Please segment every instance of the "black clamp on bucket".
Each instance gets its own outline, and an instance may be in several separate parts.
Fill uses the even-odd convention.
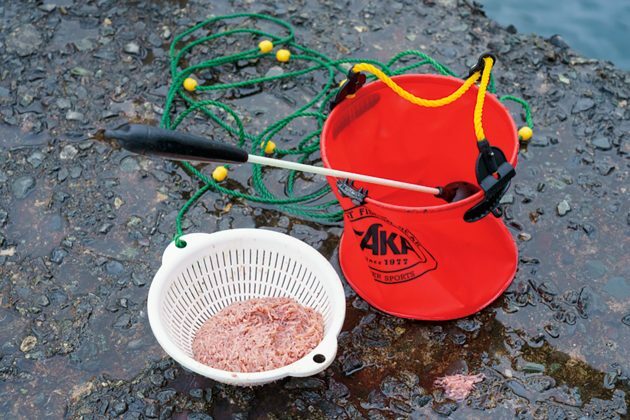
[[[336,184],[337,186],[338,193],[342,196],[350,199],[355,205],[359,206],[364,204],[368,192],[366,188],[357,188],[354,183],[355,182],[348,179],[342,180],[337,180]]]
[[[334,99],[330,104],[329,109],[331,111],[348,96],[353,95],[365,84],[366,80],[366,75],[360,72],[354,72],[353,69],[350,69],[347,74],[347,78],[340,87],[338,92]]]
[[[500,217],[502,213],[498,208],[500,200],[509,188],[511,180],[515,175],[515,169],[507,160],[501,149],[491,146],[488,141],[484,139],[478,143],[478,148],[480,152],[476,164],[476,176],[479,185],[484,192],[484,197],[481,202],[472,207],[465,214],[463,219],[467,222],[473,222],[479,220],[492,212],[496,217]]]

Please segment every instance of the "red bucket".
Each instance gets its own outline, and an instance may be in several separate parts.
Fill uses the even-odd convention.
[[[368,192],[365,202],[360,205],[339,193],[335,179],[328,178],[343,208],[345,224],[340,246],[340,264],[347,281],[362,298],[378,309],[399,317],[427,320],[448,320],[467,316],[480,310],[497,298],[511,283],[517,267],[517,248],[503,222],[491,214],[475,222],[464,222],[464,213],[484,198],[482,190],[461,201],[450,203],[428,194],[357,182],[354,186],[366,188]],[[473,87],[456,102],[437,108],[424,108],[406,101],[378,80],[362,87],[353,99],[348,98],[335,107],[325,123],[321,139],[321,151],[324,165],[331,168],[430,186],[442,186],[455,181],[464,181],[477,185],[475,167],[478,151],[473,123],[473,113],[478,88]],[[488,93],[483,110],[484,131],[490,143],[503,151],[510,164],[516,166],[518,147],[516,127],[506,108],[493,96]],[[405,75],[392,78],[398,84],[414,95],[429,99],[441,98],[455,91],[463,82],[457,78],[433,75]]]

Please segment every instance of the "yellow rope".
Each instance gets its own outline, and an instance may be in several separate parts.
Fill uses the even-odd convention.
[[[431,100],[418,97],[405,90],[379,69],[371,64],[361,63],[353,67],[353,72],[367,71],[375,76],[400,96],[405,99],[414,104],[425,107],[440,107],[451,103],[463,96],[469,89],[479,78],[479,72],[476,72],[470,77],[454,92],[448,96],[443,98]]]
[[[482,124],[482,117],[484,101],[488,85],[493,64],[493,59],[490,57],[484,57],[484,66],[482,74],[478,71],[473,73],[456,91],[445,97],[437,99],[426,99],[418,97],[405,90],[379,69],[373,65],[365,63],[356,64],[353,68],[354,73],[365,71],[372,74],[390,88],[401,97],[414,104],[425,107],[439,107],[450,104],[458,99],[466,93],[470,88],[481,77],[480,85],[478,91],[473,117],[475,132],[478,141],[484,140],[485,136]]]
[[[474,110],[474,125],[477,141],[484,141],[485,136],[482,124],[482,117],[484,101],[489,80],[493,64],[493,59],[489,57],[484,57],[484,66],[480,84],[477,95],[477,98]]]

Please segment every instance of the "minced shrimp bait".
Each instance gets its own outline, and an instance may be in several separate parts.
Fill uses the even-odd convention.
[[[203,324],[195,336],[192,344],[193,356],[196,360],[213,368],[236,372],[260,372],[282,367],[297,361],[318,345],[323,338],[324,326],[322,315],[313,309],[304,306],[290,298],[257,298],[234,303],[226,307],[210,318]]]
[[[483,374],[469,375],[455,374],[457,375],[450,375],[439,378],[435,381],[435,385],[442,387],[447,397],[454,400],[459,401],[466,399],[474,388],[476,383],[481,382],[485,378]]]

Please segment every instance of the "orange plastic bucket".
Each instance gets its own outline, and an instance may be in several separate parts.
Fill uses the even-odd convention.
[[[517,248],[502,220],[490,215],[474,222],[464,222],[464,213],[484,198],[482,190],[461,201],[448,203],[431,195],[357,182],[355,186],[367,189],[367,197],[363,203],[357,203],[339,192],[336,179],[328,179],[344,210],[344,233],[341,240],[339,259],[344,276],[357,293],[371,305],[385,312],[401,317],[426,320],[444,320],[464,317],[480,310],[497,298],[510,285],[517,267]],[[321,141],[322,160],[327,167],[426,185],[442,186],[458,180],[478,185],[474,167],[478,154],[472,117],[478,88],[474,87],[456,101],[440,108],[423,108],[404,100],[378,80],[362,87],[352,99],[347,98],[334,108],[324,125]],[[516,167],[518,148],[517,128],[507,110],[494,96],[488,94],[483,108],[483,121],[487,139],[503,151],[509,163]],[[405,75],[392,78],[403,88],[415,95],[430,99],[441,98],[456,90],[463,82],[457,78],[433,75]]]

